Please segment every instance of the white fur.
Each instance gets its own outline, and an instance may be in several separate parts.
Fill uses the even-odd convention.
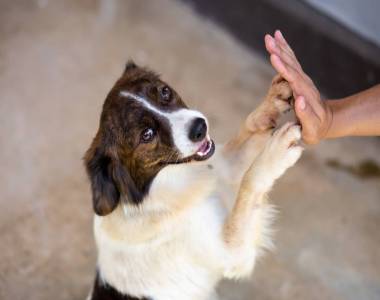
[[[153,182],[149,194],[140,206],[122,205],[106,217],[95,216],[94,228],[98,251],[98,267],[101,278],[123,293],[139,296],[151,297],[155,300],[203,300],[218,299],[213,287],[222,278],[238,278],[250,276],[257,258],[264,250],[272,247],[270,226],[274,213],[273,208],[264,201],[260,206],[253,207],[242,233],[247,242],[238,247],[229,247],[223,238],[223,227],[230,211],[225,204],[225,195],[236,195],[236,190],[219,175],[228,172],[228,165],[222,153],[216,153],[213,158],[205,162],[167,166],[157,176]],[[252,172],[252,186],[259,186],[259,192],[253,192],[252,197],[258,197],[269,190],[277,178],[300,157],[301,151],[299,147],[288,147],[288,142],[299,137],[299,127],[294,126],[289,129],[282,129],[270,139],[247,172],[245,178]]]
[[[194,119],[199,118],[203,118],[207,124],[207,120],[203,114],[198,111],[187,109],[181,109],[170,112],[165,112],[160,110],[147,101],[146,99],[135,94],[127,91],[121,91],[120,95],[127,97],[136,101],[140,103],[147,109],[167,119],[169,122],[172,132],[174,142],[176,146],[184,158],[185,157],[192,155],[197,151],[200,146],[201,142],[195,143],[188,138],[188,134],[191,123]]]
[[[300,147],[291,145],[300,138],[300,127],[286,124],[272,136],[268,133],[244,144],[246,148],[241,154],[235,153],[230,157],[224,153],[217,151],[212,158],[207,161],[165,166],[153,180],[149,193],[139,206],[126,204],[125,200],[110,214],[104,217],[95,216],[94,229],[98,252],[98,264],[99,274],[102,279],[122,293],[140,297],[150,297],[155,300],[213,300],[218,299],[213,287],[223,278],[240,278],[249,276],[253,270],[257,257],[272,246],[270,226],[274,215],[274,209],[265,201],[266,195],[274,183],[300,156],[302,151]],[[147,108],[169,120],[176,145],[185,156],[194,153],[194,144],[187,140],[188,124],[194,118],[203,115],[195,111],[184,109],[168,113],[160,111],[143,98],[128,92],[120,92],[123,96],[131,98],[141,103]]]

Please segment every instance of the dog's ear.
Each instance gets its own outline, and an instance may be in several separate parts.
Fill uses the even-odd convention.
[[[133,60],[128,60],[125,67],[123,74],[124,74],[134,69],[138,68],[138,67],[134,62]]]
[[[126,201],[137,204],[142,201],[143,195],[141,191],[137,187],[129,172],[117,158],[111,158],[98,148],[94,149],[91,147],[87,152],[85,156],[85,162],[87,173],[91,182],[92,195],[93,199],[93,206],[95,213],[101,216],[104,216],[112,212],[117,206],[122,195]]]
[[[120,194],[122,195],[125,200],[131,203],[137,204],[141,202],[143,197],[143,193],[137,187],[135,182],[131,176],[130,173],[124,165],[120,162],[115,162],[112,169],[113,173],[113,178]]]
[[[120,199],[120,193],[112,177],[112,160],[98,149],[93,150],[91,147],[87,152],[85,158],[85,162],[86,168],[91,184],[94,211],[97,215],[104,216],[112,212],[118,204]]]

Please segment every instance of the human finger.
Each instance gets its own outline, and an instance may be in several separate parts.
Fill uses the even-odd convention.
[[[265,46],[267,50],[270,54],[276,54],[278,51],[277,47],[276,49],[276,44],[274,39],[271,35],[267,34],[266,34],[264,38],[265,44]]]
[[[281,44],[288,53],[294,55],[294,51],[293,50],[289,45],[283,35],[281,31],[280,30],[276,30],[274,34],[274,36],[275,40],[279,42],[279,44]]]
[[[320,121],[313,109],[311,105],[305,100],[304,96],[298,96],[295,101],[295,109],[296,115],[302,127],[302,137],[304,141],[308,144],[314,144],[318,143],[317,131]]]
[[[280,31],[278,29],[275,33],[274,43],[280,48],[282,52],[286,53],[289,57],[291,59],[294,61],[294,65],[297,65],[301,71],[302,69],[302,68],[294,52],[291,47],[290,47]]]
[[[291,53],[283,46],[271,36],[268,33],[265,37],[265,45],[267,50],[270,54],[274,54],[278,55],[281,59],[294,68],[299,69],[299,71],[302,71],[302,68],[293,53]]]
[[[278,55],[274,54],[270,55],[270,60],[272,65],[281,76],[290,83],[291,87],[297,91],[294,92],[299,93],[299,89],[296,87],[299,86],[296,81],[302,80],[298,71],[291,66],[285,63]]]

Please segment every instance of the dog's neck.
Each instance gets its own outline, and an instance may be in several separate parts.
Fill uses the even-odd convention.
[[[105,217],[97,217],[97,222],[101,222],[101,228],[106,231],[110,238],[117,240],[124,241],[131,245],[138,244],[153,240],[162,236],[166,229],[173,228],[173,223],[178,222],[184,213],[188,212],[201,201],[205,201],[214,190],[216,179],[215,173],[213,169],[209,164],[203,163],[189,163],[191,164],[170,165],[161,170],[153,181],[148,194],[142,203],[138,205],[130,204],[126,201],[122,201],[116,209],[109,215]]]

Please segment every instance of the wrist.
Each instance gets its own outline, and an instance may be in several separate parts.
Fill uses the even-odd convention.
[[[333,100],[324,100],[325,106],[326,117],[325,122],[325,127],[324,134],[322,138],[323,139],[331,138],[333,136],[334,126],[333,127],[334,121],[334,114],[335,116],[334,109],[332,103]]]
[[[348,123],[345,119],[344,105],[342,105],[343,101],[340,99],[335,100],[325,100],[326,104],[329,121],[326,133],[325,138],[336,138],[350,135],[350,128]]]

